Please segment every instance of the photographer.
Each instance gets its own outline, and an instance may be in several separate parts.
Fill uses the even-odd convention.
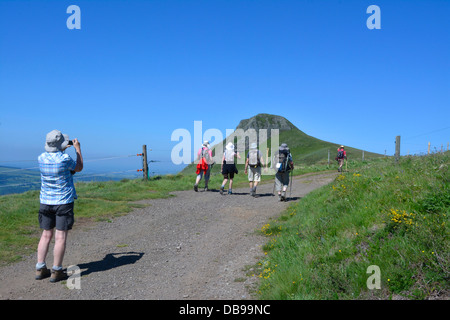
[[[42,153],[38,158],[41,175],[40,206],[39,213],[39,221],[40,227],[43,231],[38,245],[36,271],[36,280],[40,280],[51,275],[50,282],[56,282],[65,278],[62,268],[62,263],[65,251],[68,231],[71,230],[74,223],[74,201],[77,197],[73,181],[73,173],[82,171],[83,167],[83,159],[81,154],[80,143],[76,138],[72,142],[68,136],[63,134],[58,129],[47,133],[45,147],[46,152]],[[54,256],[52,271],[48,270],[45,262],[50,242],[53,236],[56,227],[55,237]],[[75,149],[77,158],[75,162],[69,155],[64,152],[71,144]]]

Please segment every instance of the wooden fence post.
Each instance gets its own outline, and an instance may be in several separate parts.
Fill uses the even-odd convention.
[[[145,145],[143,145],[143,176],[144,180],[148,180],[148,169],[147,152],[147,146]]]
[[[398,162],[400,157],[400,136],[396,136],[395,147],[395,161]]]

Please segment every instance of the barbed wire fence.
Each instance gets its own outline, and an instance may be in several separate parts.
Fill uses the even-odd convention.
[[[146,147],[144,144],[145,152],[138,154],[113,156],[107,157],[88,159],[83,159],[84,165],[95,162],[101,162],[111,160],[116,160],[142,157],[142,168],[131,169],[115,171],[110,171],[98,173],[80,173],[73,176],[74,182],[84,182],[95,181],[95,178],[104,177],[110,180],[117,180],[120,175],[122,175],[127,178],[138,178],[140,172],[144,172],[144,179],[149,179],[152,175],[156,175],[160,174],[148,166],[152,163],[160,162],[162,163],[171,161],[167,160],[160,160],[148,159]],[[36,166],[27,166],[23,168],[11,168],[4,166],[0,172],[0,194],[5,194],[4,190],[9,188],[22,189],[36,189],[41,184],[38,160],[12,160],[0,161],[0,166],[4,165],[22,163],[36,163]],[[2,183],[11,180],[11,176],[17,175],[17,178],[20,179],[19,174],[23,172],[35,174],[34,181],[30,181],[17,183]],[[171,151],[169,150],[163,150],[155,149],[158,151]]]
[[[429,136],[431,134],[444,131],[450,129],[450,126],[442,128],[438,129],[429,132],[418,134],[414,136],[403,138],[402,144],[406,144],[406,151],[407,149],[406,155],[419,155],[448,151],[450,144],[448,139],[439,143],[435,144],[430,142],[431,138],[426,145],[417,142],[417,139],[425,136]]]
[[[401,136],[396,136],[393,142],[395,151],[393,155],[397,162],[401,155],[404,156],[419,156],[428,155],[433,153],[449,151],[450,145],[449,139],[445,139],[444,143],[442,138],[441,141],[437,143],[431,143],[430,135],[435,133],[444,131],[450,129],[450,126],[442,128],[422,133],[412,136],[408,136],[405,138],[401,138]],[[329,167],[333,163],[335,151],[328,149],[328,157],[327,162]],[[361,159],[358,155],[358,160],[367,160],[367,157],[365,157],[365,150],[361,150]],[[391,148],[386,147],[386,144],[377,144],[378,146],[385,147],[384,156],[388,157],[387,150]],[[419,143],[419,138],[427,137],[428,135],[428,143]],[[420,139],[422,141],[425,139]]]
[[[172,162],[167,160],[148,159],[147,146],[143,145],[142,153],[127,155],[122,155],[90,159],[84,159],[83,163],[99,162],[111,160],[128,159],[134,157],[142,157],[142,168],[117,171],[113,171],[98,173],[91,173],[74,175],[74,182],[93,181],[95,177],[109,177],[121,175],[129,175],[133,172],[138,173],[134,176],[137,178],[139,173],[142,172],[144,181],[151,177],[151,173],[154,175],[160,174],[150,169],[149,164],[157,162]],[[431,134],[444,131],[450,129],[450,125],[449,127],[442,128],[408,137],[400,139],[400,136],[397,136],[394,142],[395,146],[395,158],[400,157],[400,150],[408,150],[402,155],[426,155],[432,153],[449,151],[450,144],[447,138],[447,142],[441,142],[437,144],[433,144],[429,141],[426,145],[418,142],[418,139]],[[12,179],[9,177],[2,177],[0,180],[0,195],[5,188],[16,188],[20,187],[27,188],[34,188],[39,186],[41,182],[36,176],[36,181],[4,184],[1,182]],[[10,168],[1,170],[0,175],[11,174],[22,172],[27,172],[31,171],[35,172],[39,169],[39,165],[22,168]],[[37,160],[9,160],[5,161],[0,161],[0,165],[12,163],[37,163]],[[330,160],[334,158],[328,149],[328,164],[330,164]],[[365,150],[362,150],[361,160],[365,161]],[[169,151],[171,150],[148,149],[151,151]],[[402,149],[400,149],[400,142],[401,140]],[[386,147],[384,156],[387,156],[386,151]]]

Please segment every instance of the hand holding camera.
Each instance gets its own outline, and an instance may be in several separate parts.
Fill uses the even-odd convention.
[[[74,146],[74,147],[78,152],[80,149],[80,144],[78,140],[79,139],[75,139],[73,140],[69,140],[68,145],[69,146]]]

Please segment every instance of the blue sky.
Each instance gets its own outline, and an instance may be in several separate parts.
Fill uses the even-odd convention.
[[[426,152],[428,140],[435,148],[450,141],[450,1],[378,1],[350,0],[311,1],[186,0],[122,1],[10,1],[0,0],[0,161],[36,159],[43,148],[46,133],[56,128],[80,140],[85,160],[141,153],[143,143],[152,148],[151,159],[167,160],[176,142],[170,141],[174,129],[185,128],[193,133],[195,120],[203,121],[203,129],[216,128],[222,131],[235,128],[240,121],[260,113],[283,115],[304,132],[317,138],[375,152],[393,154],[395,135],[402,135],[402,153]],[[81,8],[81,30],[68,30],[66,8],[73,3]],[[377,4],[381,10],[381,29],[369,30],[366,25],[368,5]]]

